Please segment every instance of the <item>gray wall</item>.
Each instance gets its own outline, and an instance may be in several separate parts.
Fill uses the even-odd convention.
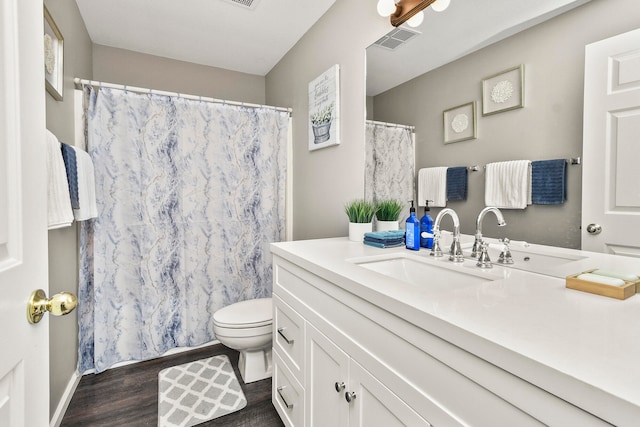
[[[327,12],[266,76],[266,100],[268,104],[293,107],[293,239],[341,236],[347,236],[348,222],[343,206],[350,199],[364,197],[364,189],[365,55],[365,48],[390,30],[388,19],[377,15],[375,2],[359,0],[338,0]],[[335,64],[340,64],[341,144],[310,152],[308,148],[308,83]]]
[[[46,125],[60,140],[73,145],[74,139],[74,122],[73,77],[92,78],[92,57],[91,42],[75,2],[66,0],[46,0],[44,3],[64,37],[64,82],[63,101],[57,101],[50,95],[46,94]],[[51,317],[49,322],[50,328],[50,409],[51,415],[55,411],[69,381],[76,369],[77,361],[77,315],[75,311],[67,316],[58,318]],[[77,242],[77,226],[75,222],[71,227],[49,231],[49,295],[64,291],[77,293],[78,281]]]
[[[636,0],[595,0],[585,5],[419,77],[375,97],[373,107],[375,120],[412,124],[416,126],[416,160],[418,168],[434,166],[467,166],[505,160],[568,158],[582,155],[582,131],[584,48],[587,44],[640,27],[640,7]],[[531,206],[524,210],[503,210],[508,226],[499,230],[493,218],[486,218],[483,230],[485,234],[538,243],[576,248],[580,247],[581,201],[581,166],[568,166],[568,202],[560,206]],[[482,79],[519,64],[525,65],[525,108],[481,117]],[[472,101],[478,102],[478,139],[443,145],[442,111]],[[477,214],[484,206],[484,170],[469,174],[469,199],[465,202],[449,202],[448,206],[454,208],[461,218],[462,232],[473,234]]]
[[[141,53],[94,44],[93,49],[93,60],[94,80],[196,95],[211,97],[220,99],[261,104],[265,104],[265,81],[264,77],[170,59]]]

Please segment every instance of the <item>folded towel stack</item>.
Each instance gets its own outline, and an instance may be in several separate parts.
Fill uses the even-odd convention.
[[[385,248],[396,247],[404,245],[405,241],[404,240],[405,230],[392,230],[390,231],[368,232],[364,234],[364,244],[380,248]]]

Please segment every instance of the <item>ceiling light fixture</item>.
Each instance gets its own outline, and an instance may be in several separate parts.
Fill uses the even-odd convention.
[[[406,22],[410,27],[416,27],[420,25],[424,18],[424,14],[423,10],[432,4],[432,9],[439,12],[444,10],[450,5],[450,0],[379,0],[377,6],[378,13],[382,16],[390,16],[390,21],[393,26],[397,27]]]

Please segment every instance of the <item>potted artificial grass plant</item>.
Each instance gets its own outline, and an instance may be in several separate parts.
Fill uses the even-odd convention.
[[[399,216],[403,209],[402,203],[394,199],[387,199],[379,201],[376,205],[376,231],[399,230]]]
[[[362,242],[364,238],[364,233],[372,231],[372,222],[373,218],[376,213],[376,206],[372,203],[362,199],[358,199],[348,203],[345,207],[345,211],[349,219],[349,239],[352,241],[357,241]]]

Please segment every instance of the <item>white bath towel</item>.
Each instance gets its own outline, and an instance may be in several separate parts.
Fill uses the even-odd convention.
[[[418,179],[418,206],[425,206],[426,200],[430,200],[430,206],[437,207],[446,207],[446,183],[447,167],[433,167],[431,168],[424,168],[419,170]]]
[[[95,184],[95,180],[93,163],[88,153],[83,150],[74,147],[76,154],[78,174],[78,193],[79,209],[73,209],[74,216],[77,221],[82,221],[98,217],[96,201]]]
[[[73,216],[69,190],[64,161],[62,156],[60,143],[55,135],[46,129],[47,161],[48,183],[47,205],[48,209],[48,229],[55,229],[70,226],[73,221]]]
[[[485,190],[485,205],[508,209],[523,209],[531,204],[531,161],[527,160],[518,160],[516,161],[511,161],[491,163],[486,165]]]

